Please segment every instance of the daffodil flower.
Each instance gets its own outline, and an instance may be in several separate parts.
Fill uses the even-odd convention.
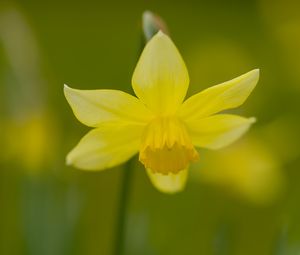
[[[189,84],[189,75],[184,62],[176,47],[168,36],[159,31],[146,45],[136,66],[132,79],[132,87],[137,97],[118,90],[78,90],[65,86],[65,95],[76,117],[84,124],[93,128],[67,156],[67,163],[84,170],[103,170],[123,163],[139,152],[139,161],[144,165],[152,183],[160,191],[170,193],[178,192],[184,188],[190,163],[198,160],[199,156],[195,147],[203,147],[213,149],[218,149],[228,145],[233,142],[246,132],[255,119],[228,114],[216,114],[222,111],[240,106],[246,99],[255,87],[259,77],[259,70],[254,70],[229,81],[209,88],[191,97],[184,101]]]

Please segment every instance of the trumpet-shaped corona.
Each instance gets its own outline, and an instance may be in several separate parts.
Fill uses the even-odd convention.
[[[85,170],[103,170],[125,162],[134,155],[139,153],[139,160],[145,167],[152,183],[160,191],[170,193],[178,192],[184,188],[187,178],[189,165],[199,157],[195,147],[203,147],[213,149],[218,149],[228,145],[236,140],[247,131],[255,119],[228,114],[217,114],[222,111],[240,106],[248,97],[256,85],[259,77],[259,70],[254,70],[229,81],[209,88],[191,97],[184,101],[189,84],[189,75],[184,62],[178,50],[169,37],[159,31],[147,44],[140,57],[132,77],[132,84],[136,97],[117,90],[78,90],[65,86],[65,96],[78,120],[94,129],[89,132],[67,156],[67,163]]]
[[[189,165],[189,163],[198,160],[198,154],[193,145],[184,125],[179,119],[172,117],[160,117],[151,121],[146,127],[142,138],[139,159],[147,169],[150,169],[155,172],[167,175],[171,173],[175,174],[182,170],[186,169]]]

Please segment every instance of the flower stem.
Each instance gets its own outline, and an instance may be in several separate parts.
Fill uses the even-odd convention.
[[[131,182],[134,163],[136,158],[134,157],[126,163],[125,168],[123,172],[122,181],[120,192],[118,214],[117,216],[116,235],[114,251],[114,255],[125,255],[126,222],[130,189]],[[166,25],[162,18],[154,14],[149,11],[145,11],[143,15],[143,34],[145,38],[141,40],[141,46],[140,52],[142,49],[149,40],[160,30],[161,30],[168,34],[168,30]]]
[[[128,209],[128,204],[130,191],[131,179],[133,168],[133,163],[135,158],[131,159],[126,163],[125,168],[123,172],[121,188],[120,190],[119,205],[117,219],[116,231],[116,235],[114,251],[113,255],[123,255],[125,250],[126,225],[126,221]]]

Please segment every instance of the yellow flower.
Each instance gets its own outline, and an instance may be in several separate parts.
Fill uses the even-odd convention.
[[[205,183],[221,187],[226,192],[241,198],[256,205],[269,205],[276,201],[280,198],[284,190],[285,180],[281,166],[280,157],[277,157],[272,148],[269,144],[265,142],[258,136],[252,134],[241,140],[233,145],[228,147],[224,150],[212,153],[204,153],[204,159],[191,167],[192,176],[196,180]],[[197,171],[197,168],[201,168],[203,171]]]
[[[65,95],[76,117],[84,124],[93,128],[67,156],[67,163],[86,170],[101,170],[115,166],[124,162],[139,152],[139,159],[146,168],[151,181],[158,190],[172,194],[184,188],[190,163],[198,160],[198,153],[194,147],[204,147],[214,149],[218,149],[233,142],[246,132],[255,119],[228,114],[215,114],[224,110],[241,106],[254,88],[259,78],[259,70],[254,70],[234,79],[207,89],[191,97],[184,101],[189,84],[189,75],[182,57],[169,37],[159,31],[148,43],[142,53],[132,77],[132,86],[137,97],[128,94],[117,90],[77,90],[65,86]]]

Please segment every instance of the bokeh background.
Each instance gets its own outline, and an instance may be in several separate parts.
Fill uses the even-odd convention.
[[[173,196],[161,194],[152,187],[140,163],[136,162],[131,186],[126,229],[126,254],[135,255],[177,254],[234,255],[300,255],[300,102],[300,2],[296,0],[164,1],[42,1],[32,0],[0,2],[0,215],[0,255],[82,255],[111,254],[114,246],[119,193],[123,166],[100,172],[86,172],[65,166],[65,157],[68,152],[88,130],[75,119],[63,95],[63,84],[82,89],[112,88],[132,92],[130,82],[140,48],[142,34],[141,15],[146,10],[153,10],[167,22],[173,39],[185,59],[191,78],[190,95],[212,85],[228,80],[255,68],[260,68],[261,76],[258,86],[245,105],[234,111],[245,116],[256,116],[258,121],[244,138],[226,149],[219,151],[200,150],[200,162],[193,165],[186,191]]]

